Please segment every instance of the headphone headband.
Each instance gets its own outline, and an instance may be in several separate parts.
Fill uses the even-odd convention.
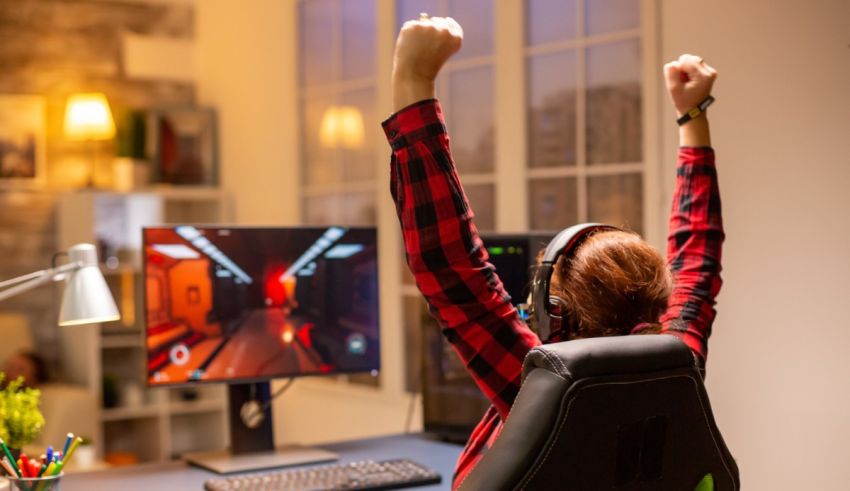
[[[562,326],[567,325],[564,321],[567,313],[563,306],[560,313],[556,315],[551,312],[549,289],[552,275],[559,256],[570,257],[578,247],[590,236],[597,232],[606,231],[621,231],[616,227],[599,223],[581,223],[560,231],[547,246],[541,262],[536,271],[532,287],[532,307],[538,336],[544,342],[548,339],[551,333],[551,323],[553,319],[560,321]]]

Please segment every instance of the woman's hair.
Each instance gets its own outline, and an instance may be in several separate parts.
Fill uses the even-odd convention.
[[[635,327],[644,324],[641,333],[658,332],[658,319],[665,310],[672,287],[672,279],[665,260],[658,251],[635,233],[620,231],[606,231],[593,234],[569,258],[561,257],[557,262],[550,285],[550,295],[561,297],[566,303],[567,314],[569,319],[567,339],[630,334]]]

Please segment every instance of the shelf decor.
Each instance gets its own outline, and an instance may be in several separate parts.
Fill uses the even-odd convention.
[[[213,186],[218,184],[217,142],[217,123],[215,110],[208,108],[182,108],[157,111],[152,116],[151,134],[155,166],[156,180],[161,183],[181,185],[204,185]]]
[[[8,188],[21,187],[38,187],[44,184],[46,169],[46,106],[44,97],[35,95],[0,94],[0,187]]]

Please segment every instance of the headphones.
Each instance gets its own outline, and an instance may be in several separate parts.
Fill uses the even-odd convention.
[[[538,336],[542,342],[546,341],[552,333],[552,326],[568,326],[568,309],[562,298],[549,295],[551,278],[557,261],[560,256],[571,257],[582,243],[589,237],[598,232],[623,230],[617,227],[598,223],[582,223],[570,227],[559,232],[546,247],[542,260],[535,273],[530,296],[531,317]],[[557,306],[557,312],[552,308]]]

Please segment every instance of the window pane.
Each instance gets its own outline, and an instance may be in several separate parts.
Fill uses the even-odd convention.
[[[629,174],[588,177],[588,217],[590,221],[605,223],[626,228],[639,233],[643,233],[643,225],[642,174]]]
[[[586,31],[588,35],[594,35],[637,28],[640,26],[640,0],[586,0]]]
[[[459,22],[464,32],[462,49],[454,56],[458,59],[489,55],[493,54],[493,8],[494,4],[493,0],[449,0],[449,11],[443,15],[450,16]]]
[[[531,180],[529,186],[530,211],[531,215],[530,220],[531,228],[535,230],[557,231],[577,223],[577,213],[576,178],[547,178]]]
[[[528,106],[529,163],[531,167],[548,167],[570,165],[575,165],[576,161],[576,52],[572,50],[565,52],[531,57],[528,62]]]
[[[359,192],[357,193],[351,193],[340,196],[340,203],[342,207],[341,218],[341,224],[348,226],[370,226],[375,224],[376,220],[375,192]]]
[[[304,178],[304,182],[309,185],[338,182],[341,178],[336,160],[336,151],[320,138],[320,130],[323,118],[326,118],[332,105],[332,99],[328,97],[312,97],[304,100],[302,104],[302,139]]]
[[[464,186],[464,190],[467,196],[471,208],[475,215],[474,222],[478,230],[489,231],[495,230],[495,197],[494,186],[491,184],[474,185]]]
[[[303,214],[307,225],[327,225],[366,226],[375,225],[375,205],[374,192],[361,192],[344,194],[308,197],[304,199],[304,209]]]
[[[450,130],[452,151],[460,173],[473,173],[492,172],[494,159],[493,77],[492,67],[483,67],[451,72],[448,76],[448,102],[446,110],[447,124]]]
[[[333,21],[334,17],[334,0],[312,0],[310,1],[299,2],[300,28],[300,48],[299,52],[301,81],[302,86],[325,82],[333,80],[333,43],[332,34],[334,30]]]
[[[376,33],[375,22],[376,16],[374,0],[342,0],[341,4],[342,10],[342,79],[347,80],[374,76],[375,70],[375,39]]]
[[[378,119],[375,113],[375,91],[371,88],[344,93],[340,99],[341,107],[346,109],[338,113],[346,119],[346,124],[339,129],[350,135],[342,139],[340,149],[342,160],[342,171],[344,180],[349,181],[366,180],[373,179],[375,174],[375,145],[376,141],[375,132],[379,130],[377,123]]]
[[[341,196],[329,195],[327,196],[318,196],[305,198],[303,204],[304,208],[302,213],[305,219],[305,225],[330,225],[342,223],[341,218]]]
[[[528,45],[534,45],[576,38],[577,21],[576,0],[526,0],[526,41]]]
[[[628,40],[620,42],[591,47],[587,51],[587,134],[587,160],[589,164],[633,162],[642,161],[642,128],[641,69],[640,46],[638,40]]]
[[[434,16],[442,15],[443,13],[439,11],[439,0],[397,0],[396,6],[397,18],[397,27],[399,30],[405,21],[419,19],[419,14],[424,12]]]

